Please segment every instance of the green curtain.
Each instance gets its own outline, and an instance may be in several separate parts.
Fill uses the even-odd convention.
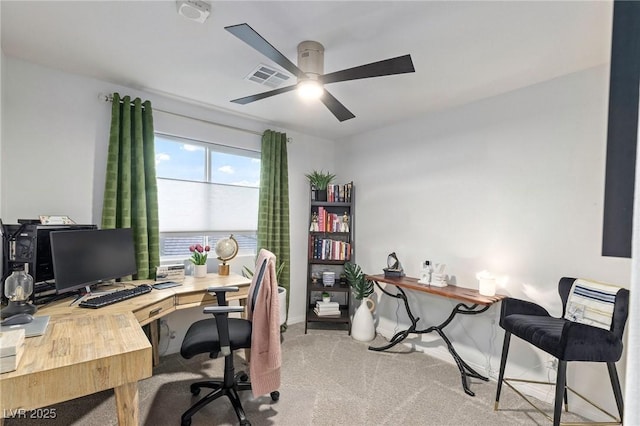
[[[106,178],[101,229],[133,228],[137,267],[137,279],[155,278],[156,267],[160,264],[159,255],[159,229],[157,188],[155,167],[154,136],[151,102],[147,101],[143,102],[138,98],[132,101],[128,95],[121,99],[118,93],[114,93],[112,101],[112,115],[106,173]]]
[[[279,285],[287,289],[287,307],[290,294],[290,247],[289,224],[289,194],[288,175],[287,142],[286,134],[268,130],[262,135],[260,188],[259,195],[258,235],[257,248],[264,248],[274,253],[277,259],[277,267],[284,263],[284,267],[278,279]]]

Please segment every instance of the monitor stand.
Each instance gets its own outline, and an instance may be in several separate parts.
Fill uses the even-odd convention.
[[[90,285],[86,285],[83,289],[79,289],[78,291],[78,295],[74,300],[69,306],[72,306],[77,303],[83,300],[88,296],[92,295],[91,287]]]

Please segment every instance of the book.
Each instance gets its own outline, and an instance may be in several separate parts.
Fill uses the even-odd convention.
[[[339,309],[323,311],[319,310],[316,308],[314,311],[318,317],[340,317],[340,313],[341,314]]]
[[[0,373],[3,373],[16,370],[24,351],[25,333],[25,329],[17,329],[19,330],[6,331],[0,333]]]
[[[339,307],[339,303],[337,302],[331,302],[317,301],[316,304],[316,308],[321,309],[338,309]]]
[[[316,306],[314,309],[319,312],[339,311],[339,307],[328,307],[324,308],[318,307]]]

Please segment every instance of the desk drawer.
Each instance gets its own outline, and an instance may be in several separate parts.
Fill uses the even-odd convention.
[[[145,325],[151,321],[163,317],[169,313],[174,311],[174,297],[170,297],[166,299],[144,307],[133,312],[136,318],[141,325]]]
[[[216,297],[206,292],[198,291],[197,292],[181,293],[176,294],[176,308],[178,309],[196,306],[207,305],[212,305],[216,304]],[[248,286],[239,287],[239,292],[231,292],[226,294],[226,299],[229,301],[246,299],[248,294]]]

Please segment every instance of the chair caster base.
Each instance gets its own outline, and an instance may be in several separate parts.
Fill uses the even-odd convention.
[[[279,391],[274,391],[270,393],[270,396],[273,402],[278,401],[280,397],[280,395]]]

